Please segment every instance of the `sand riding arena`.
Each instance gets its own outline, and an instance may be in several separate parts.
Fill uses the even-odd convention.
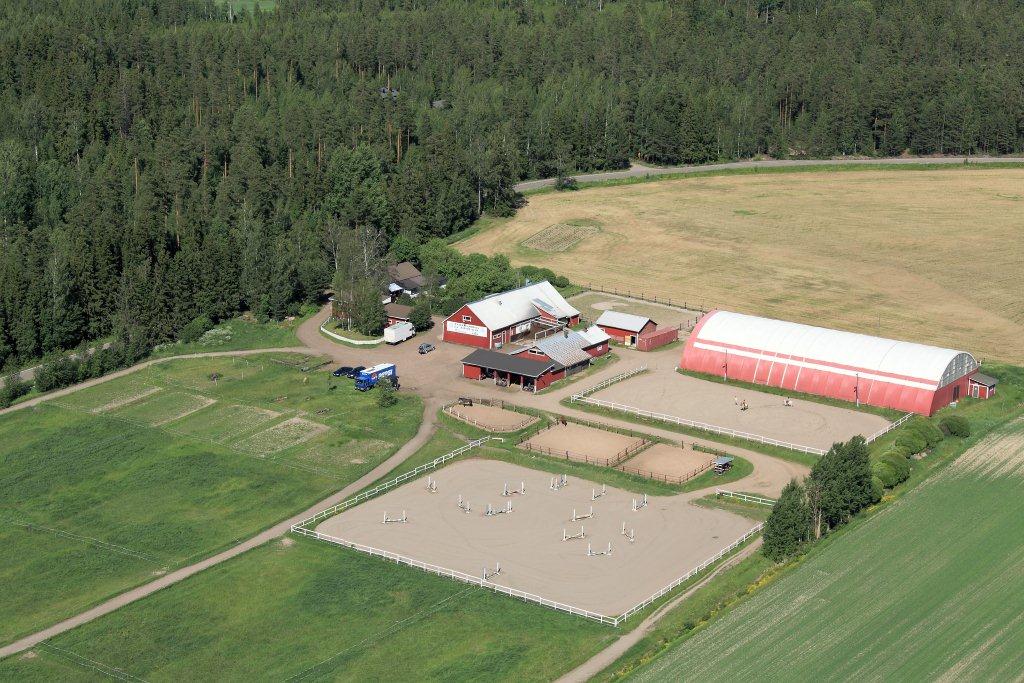
[[[624,472],[668,483],[680,484],[711,469],[714,464],[714,455],[689,449],[681,445],[659,443],[645,449],[615,468]]]
[[[445,407],[445,412],[456,419],[473,425],[490,432],[515,432],[539,421],[537,417],[504,408],[502,402],[484,399],[465,404],[456,403]]]
[[[553,457],[611,467],[617,466],[650,444],[647,440],[639,436],[614,432],[589,426],[571,421],[560,420],[530,436],[519,444],[520,448]]]
[[[613,384],[586,397],[588,403],[626,412],[644,411],[714,427],[712,431],[740,434],[790,445],[800,450],[822,452],[838,441],[844,441],[858,434],[870,436],[888,427],[889,422],[880,415],[793,398],[786,405],[786,397],[732,385],[709,381],[671,371],[650,371]]]
[[[682,497],[645,497],[573,477],[565,478],[500,461],[469,458],[420,476],[310,527],[311,536],[552,607],[615,624],[626,613],[712,559],[752,531],[750,521],[724,511],[693,506]]]

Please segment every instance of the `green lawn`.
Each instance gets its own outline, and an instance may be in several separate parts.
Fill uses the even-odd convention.
[[[249,536],[345,486],[385,459],[416,432],[423,409],[418,397],[401,393],[399,404],[383,411],[375,406],[373,393],[354,392],[350,380],[333,380],[326,371],[303,373],[266,355],[241,359],[223,358],[170,361],[0,419],[0,518],[6,522],[0,529],[0,580],[6,588],[0,594],[0,643],[48,625],[123,590]]]
[[[206,333],[197,341],[190,343],[175,342],[158,346],[152,353],[152,357],[165,357],[193,353],[270,348],[282,348],[302,346],[295,333],[297,327],[317,311],[307,309],[303,315],[290,320],[259,322],[247,317],[240,317],[224,321]]]
[[[34,650],[35,657],[16,656],[0,662],[0,680],[99,679],[92,667],[98,664],[149,680],[370,680],[545,681],[585,659],[609,643],[616,633],[608,627],[344,549],[315,541],[288,537],[250,552],[55,639]]]
[[[789,574],[637,671],[639,680],[741,680],[765,677],[778,680],[863,679],[931,680],[946,675],[963,680],[1010,680],[1024,671],[1024,632],[1019,601],[1012,599],[1024,591],[1024,544],[1019,521],[1024,518],[1024,421],[999,427],[978,447],[988,458],[1017,459],[1017,466],[994,476],[956,466],[943,470],[890,507],[826,541]]]

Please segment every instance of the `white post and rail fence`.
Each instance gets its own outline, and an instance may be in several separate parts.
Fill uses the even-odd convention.
[[[609,616],[499,584],[484,578],[453,569],[435,565],[388,551],[361,544],[317,531],[311,527],[320,521],[336,515],[377,495],[438,467],[492,440],[502,441],[501,437],[485,436],[415,468],[393,479],[382,483],[347,500],[319,512],[291,526],[291,531],[297,534],[338,545],[455,580],[474,585],[519,599],[616,627],[630,617],[641,611],[682,584],[703,572],[761,531],[764,524],[758,524],[726,547],[638,604],[618,616]]]
[[[819,456],[824,455],[827,449],[788,442],[760,435],[658,412],[593,397],[591,395],[610,385],[646,371],[646,366],[641,366],[615,376],[570,397],[571,402],[585,404],[625,413],[649,419],[678,425],[712,433],[735,437],[767,445],[775,446]],[[877,432],[866,438],[867,444],[872,442],[906,422],[914,414],[907,414]]]

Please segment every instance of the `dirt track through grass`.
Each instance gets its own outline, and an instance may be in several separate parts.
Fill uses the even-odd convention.
[[[580,284],[592,283],[746,312],[972,350],[983,358],[1024,363],[1024,299],[1024,239],[1020,239],[1020,216],[1024,209],[1024,169],[948,169],[747,175],[695,178],[533,196],[515,218],[457,244],[463,252],[507,253],[514,262],[547,266]],[[604,229],[575,246],[571,252],[543,254],[516,246],[549,225],[578,220],[598,220]]]

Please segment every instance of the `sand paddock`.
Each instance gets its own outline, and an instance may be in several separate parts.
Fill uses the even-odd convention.
[[[609,616],[619,615],[718,552],[749,530],[751,522],[731,513],[694,506],[679,497],[650,497],[648,506],[637,512],[630,510],[635,494],[609,487],[605,495],[592,502],[593,483],[570,476],[568,486],[556,492],[549,489],[550,474],[499,461],[467,459],[448,466],[430,475],[437,483],[438,493],[427,492],[425,476],[322,522],[315,530],[330,536],[476,576],[500,563],[502,572],[489,581]],[[511,499],[514,512],[487,518],[483,513],[487,504],[502,508]],[[525,482],[526,496],[502,497],[504,482],[513,487]],[[593,506],[594,518],[574,523],[569,521],[574,509],[583,514]],[[612,545],[612,555],[587,557],[587,542],[596,550]],[[563,541],[561,532],[578,533],[582,524],[587,538]],[[635,542],[631,544],[620,533],[622,522],[635,531]],[[405,510],[408,523],[383,524],[384,516],[399,517]],[[456,506],[461,493],[472,510],[466,514]]]
[[[681,448],[677,445],[655,444],[621,464],[618,469],[650,478],[677,483],[681,483],[708,470],[715,457],[709,454]]]
[[[704,380],[670,371],[646,373],[618,383],[596,393],[593,397],[634,407],[770,438],[801,446],[826,449],[838,441],[845,441],[857,434],[868,436],[887,426],[889,422],[879,415],[792,398],[793,406],[784,406],[782,396]],[[736,404],[737,399],[748,403],[749,409],[743,412]]]
[[[572,422],[557,424],[534,435],[527,441],[521,444],[522,448],[548,455],[576,461],[609,466],[617,465],[631,454],[644,445],[645,441],[641,438],[595,428]]]
[[[454,405],[446,408],[446,412],[453,417],[486,430],[494,432],[507,432],[516,431],[536,422],[539,418],[494,406],[483,405],[478,402],[471,406]]]

